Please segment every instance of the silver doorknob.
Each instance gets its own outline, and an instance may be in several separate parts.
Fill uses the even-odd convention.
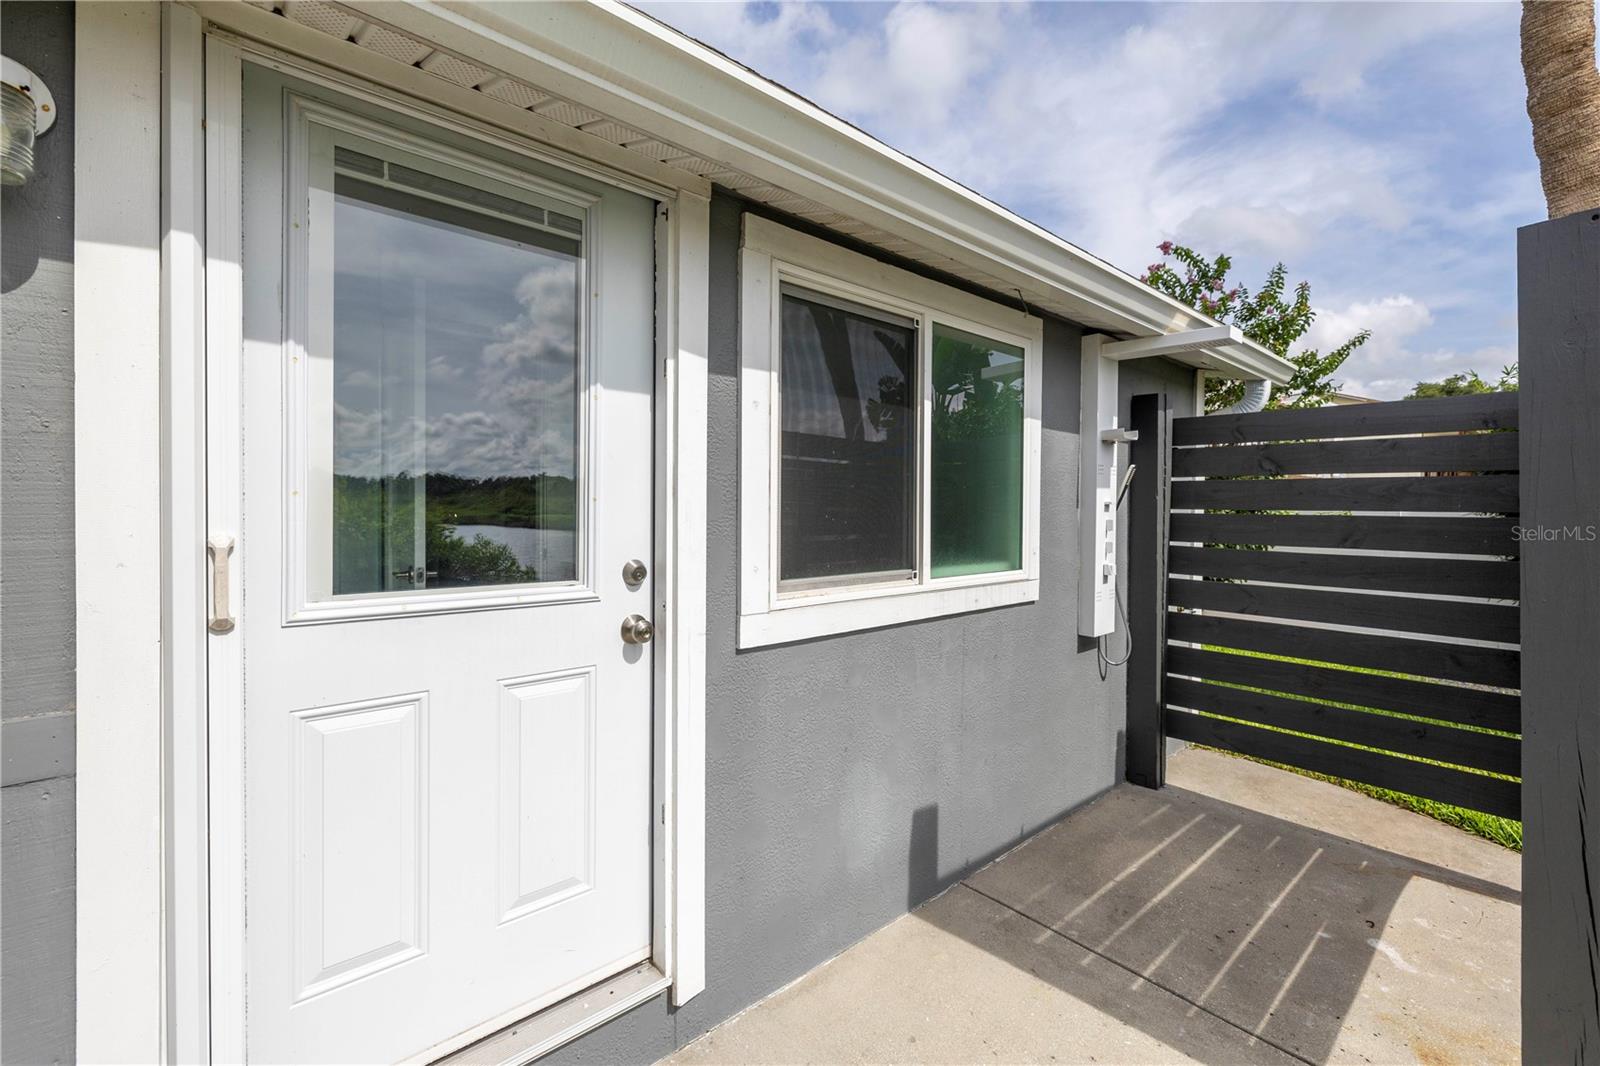
[[[637,558],[625,563],[622,573],[625,583],[631,587],[640,585],[648,575],[648,570],[645,563]]]
[[[652,622],[636,613],[627,617],[623,622],[621,628],[622,638],[626,643],[640,645],[650,642],[654,633]]]

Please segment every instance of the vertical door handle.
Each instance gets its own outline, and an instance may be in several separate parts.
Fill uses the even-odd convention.
[[[207,540],[207,551],[212,573],[212,596],[208,630],[213,633],[222,634],[230,632],[235,628],[235,620],[231,613],[230,602],[230,559],[234,546],[234,538],[226,536],[215,536]]]

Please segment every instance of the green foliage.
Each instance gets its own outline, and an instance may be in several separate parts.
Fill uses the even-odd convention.
[[[1502,368],[1500,379],[1495,382],[1486,381],[1474,370],[1451,375],[1441,381],[1419,382],[1406,398],[1410,399],[1483,394],[1516,391],[1519,387],[1519,369],[1516,363]]]
[[[1021,361],[992,363],[993,346],[955,331],[935,327],[931,368],[933,397],[931,474],[932,542],[932,576],[939,577],[1021,568],[1022,464],[1023,419]]]
[[[1020,427],[1022,419],[1022,394],[1019,386],[1020,378],[984,377],[983,372],[990,367],[991,348],[937,332],[932,370],[934,396],[933,429],[935,438],[942,440],[976,440],[1008,435]]]
[[[415,558],[416,506],[419,494],[425,501],[424,529],[426,569],[433,573],[427,584],[434,587],[531,582],[539,579],[534,569],[520,564],[511,548],[478,533],[469,541],[455,531],[459,525],[483,525],[514,528],[570,530],[576,527],[576,490],[572,478],[549,475],[477,479],[448,474],[427,474],[419,487],[414,476],[406,472],[379,479],[336,474],[334,488],[334,592],[338,594],[368,592],[391,587],[385,560]]]
[[[509,547],[478,534],[469,542],[457,534],[453,527],[429,521],[427,528],[427,568],[437,574],[427,581],[431,587],[533,582],[539,580],[535,568],[521,565]]]
[[[1283,263],[1274,265],[1261,287],[1253,292],[1242,284],[1230,283],[1231,257],[1223,253],[1210,260],[1189,248],[1169,241],[1158,246],[1164,260],[1150,265],[1141,280],[1213,318],[1239,327],[1248,337],[1292,363],[1295,369],[1288,386],[1273,388],[1267,408],[1302,408],[1322,406],[1341,386],[1331,377],[1349,356],[1370,338],[1370,331],[1364,329],[1326,353],[1308,347],[1292,353],[1291,348],[1309,330],[1316,315],[1310,303],[1310,282],[1302,281],[1295,285],[1292,297],[1286,298],[1287,272]],[[1207,383],[1206,408],[1213,411],[1237,402],[1243,395],[1243,382],[1215,380]]]
[[[431,473],[427,475],[426,495],[430,525],[437,522],[453,525],[476,524],[531,528],[572,530],[576,528],[576,485],[572,478],[545,474],[521,477],[470,478],[444,473]]]

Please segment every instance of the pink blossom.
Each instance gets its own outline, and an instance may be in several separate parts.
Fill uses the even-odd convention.
[[[1174,246],[1173,242],[1169,240],[1170,241],[1164,241],[1158,246],[1158,250],[1164,255],[1171,255]]]
[[[1213,277],[1210,281],[1208,286],[1211,291],[1222,291],[1222,282],[1220,278]]]

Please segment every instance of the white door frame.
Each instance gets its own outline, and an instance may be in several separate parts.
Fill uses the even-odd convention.
[[[206,351],[239,351],[241,282],[239,250],[240,66],[246,56],[530,155],[647,194],[658,201],[655,510],[656,613],[652,960],[680,1005],[705,987],[704,731],[709,185],[687,173],[671,182],[506,134],[505,126],[414,99],[315,60],[339,54],[307,57],[214,30],[190,7],[92,3],[78,8],[75,344],[79,779],[77,1047],[82,1061],[232,1061],[243,1052],[242,779],[225,755],[242,745],[239,635],[207,635],[205,541],[208,532],[238,536],[206,511],[206,451],[238,447],[237,379],[206,368]],[[207,709],[208,686],[235,694]]]

